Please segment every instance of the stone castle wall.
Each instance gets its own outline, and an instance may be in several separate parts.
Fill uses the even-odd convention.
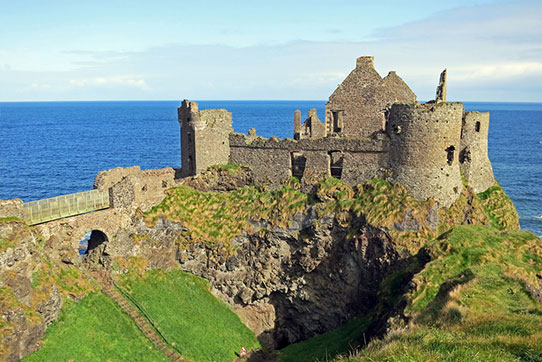
[[[495,184],[491,163],[489,159],[488,150],[489,113],[471,112],[466,112],[463,119],[461,145],[459,156],[460,166],[461,172],[476,193],[482,192]]]
[[[111,170],[99,172],[94,183],[94,188],[102,190],[109,190],[111,208],[134,210],[138,208],[145,211],[160,203],[165,196],[165,190],[176,185],[175,178],[175,170],[172,168],[141,170],[139,166],[124,168],[119,167]]]
[[[431,105],[409,104],[394,104],[390,109],[387,128],[390,139],[390,152],[389,167],[392,174],[392,181],[403,184],[415,199],[426,199],[432,197],[442,206],[448,206],[459,197],[463,187],[461,179],[458,156],[461,140],[461,134],[463,107],[462,103],[440,103]]]
[[[476,112],[465,112],[462,103],[446,103],[446,69],[441,73],[436,99],[422,105],[416,101],[416,96],[402,79],[393,71],[383,79],[375,69],[373,57],[359,57],[355,68],[331,95],[326,106],[325,122],[319,121],[315,109],[310,110],[308,117],[302,125],[300,111],[294,112],[294,139],[260,138],[253,129],[246,135],[232,133],[231,113],[223,109],[199,111],[196,103],[184,100],[179,110],[179,121],[181,125],[183,176],[196,175],[212,165],[231,163],[249,166],[253,170],[255,183],[276,187],[294,176],[301,180],[303,185],[311,185],[321,178],[332,176],[354,185],[376,176],[387,177],[393,182],[403,184],[415,199],[434,198],[442,208],[448,206],[458,198],[463,188],[462,173],[476,193],[482,192],[495,183],[487,151],[489,115]]]
[[[224,164],[228,163],[229,155],[229,134],[233,132],[232,123],[232,114],[224,109],[210,109],[199,111],[197,103],[185,100],[178,109],[178,118],[181,129],[181,148],[182,166],[181,175],[182,177],[198,174],[215,164]]]
[[[416,96],[395,72],[391,72],[384,80],[374,68],[374,57],[361,57],[357,59],[356,67],[338,87],[330,97],[326,107],[326,123],[328,134],[341,133],[350,137],[367,137],[376,132],[384,129],[385,121],[384,111],[388,105],[394,102],[402,102],[407,103],[416,101]],[[336,130],[335,119],[340,120],[344,126]]]
[[[378,139],[364,139],[322,138],[317,140],[305,139],[298,140],[288,139],[280,140],[275,137],[268,139],[248,136],[241,134],[231,134],[230,139],[230,163],[248,165],[253,169],[255,183],[262,184],[278,185],[287,180],[293,175],[292,154],[302,155],[306,160],[301,182],[312,183],[317,179],[331,176],[331,157],[342,158],[342,169],[341,180],[353,184],[373,177],[379,173],[382,168],[387,166],[387,162],[389,147],[387,137],[382,137]]]

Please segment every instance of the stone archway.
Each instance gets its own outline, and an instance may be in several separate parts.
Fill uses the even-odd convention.
[[[108,269],[111,265],[111,258],[107,251],[107,245],[109,240],[106,234],[102,230],[94,229],[84,234],[86,235],[83,240],[88,237],[86,250],[79,247],[79,253],[81,256],[84,264],[93,269],[102,268]]]

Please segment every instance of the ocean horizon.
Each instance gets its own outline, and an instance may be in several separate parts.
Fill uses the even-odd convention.
[[[143,169],[170,167],[181,168],[179,125],[177,119],[178,100],[164,101],[153,100],[149,101],[62,101],[0,102],[0,136],[2,150],[0,156],[0,199],[21,198],[24,202],[91,189],[97,172],[113,168],[138,165]],[[542,103],[532,102],[463,102],[467,111],[490,112],[489,153],[496,179],[512,199],[518,210],[522,227],[542,236],[542,160]],[[296,109],[301,109],[303,120],[310,108],[316,108],[318,116],[323,119],[326,100],[197,100],[200,109],[213,108],[224,108],[233,113],[233,127],[235,132],[247,133],[250,128],[255,128],[259,136],[284,138],[293,136],[293,114]]]

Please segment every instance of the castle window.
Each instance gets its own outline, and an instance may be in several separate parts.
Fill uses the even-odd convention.
[[[342,152],[338,151],[330,151],[328,152],[329,162],[329,171],[331,176],[337,178],[337,179],[341,179],[343,166],[343,162],[344,158]]]
[[[475,130],[476,132],[480,132],[480,129],[481,125],[479,121],[477,121],[475,125]]]
[[[342,131],[343,123],[343,111],[332,111],[333,117],[333,132],[335,133],[339,133]]]
[[[452,165],[454,158],[455,147],[453,146],[451,146],[444,150],[447,152],[447,159],[448,165]]]
[[[469,148],[465,148],[460,152],[459,157],[459,162],[462,164],[466,162],[470,162],[471,160],[471,155],[469,150],[467,149]]]
[[[306,161],[306,157],[302,154],[298,152],[292,152],[291,155],[291,168],[292,176],[297,178],[300,179],[302,178],[305,170]]]

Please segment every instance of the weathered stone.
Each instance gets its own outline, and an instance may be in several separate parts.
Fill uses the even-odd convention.
[[[493,173],[487,154],[487,130],[489,122],[487,116],[472,112],[465,113],[461,103],[446,103],[446,69],[441,74],[436,99],[425,105],[418,103],[415,95],[406,84],[395,72],[390,72],[384,79],[374,70],[374,57],[359,57],[356,63],[356,67],[330,96],[326,108],[325,123],[319,121],[315,109],[311,109],[305,122],[301,124],[300,110],[294,112],[294,139],[280,140],[274,136],[267,139],[255,136],[255,132],[245,135],[231,133],[223,140],[231,126],[224,110],[214,110],[218,120],[214,123],[220,128],[215,135],[206,138],[206,144],[187,151],[191,154],[205,153],[205,165],[228,163],[227,153],[230,162],[250,166],[254,175],[254,183],[276,188],[295,177],[301,181],[301,191],[311,192],[314,184],[319,179],[331,176],[339,178],[353,186],[375,177],[387,178],[396,183],[402,183],[416,199],[434,198],[440,207],[447,207],[458,198],[462,190],[461,172],[478,193],[494,185]],[[181,139],[192,138],[192,128],[184,126],[181,130]],[[181,109],[197,108],[197,103],[184,101]],[[180,119],[188,117],[186,111]],[[193,112],[192,117],[200,116]],[[201,171],[194,170],[193,175]]]
[[[437,88],[435,101],[438,103],[441,102],[446,102],[446,93],[447,89],[446,88],[446,83],[447,71],[445,68],[440,75],[439,82],[439,84]]]

